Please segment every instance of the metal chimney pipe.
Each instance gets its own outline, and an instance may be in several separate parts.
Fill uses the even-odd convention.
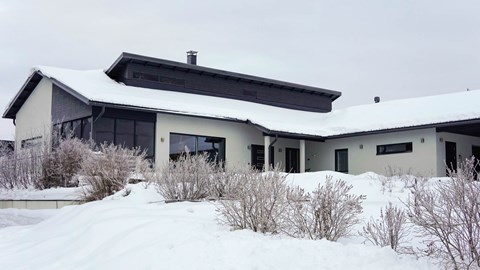
[[[187,64],[196,65],[197,65],[197,53],[199,52],[191,50],[189,51],[187,51]]]

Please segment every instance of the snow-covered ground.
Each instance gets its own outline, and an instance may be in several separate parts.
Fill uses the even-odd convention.
[[[102,201],[75,206],[68,206],[58,210],[0,210],[0,223],[7,227],[0,229],[0,269],[180,269],[385,269],[438,269],[428,259],[397,254],[388,248],[381,248],[362,243],[362,239],[358,237],[342,239],[338,242],[303,240],[277,235],[264,235],[246,230],[232,232],[228,226],[219,224],[216,202],[186,202],[165,204],[152,186],[146,188],[143,183],[129,186],[131,193],[124,198],[122,191]],[[403,180],[394,180],[383,186],[379,176],[370,173],[357,176],[347,175],[331,172],[318,172],[288,175],[288,181],[311,191],[329,175],[343,179],[354,186],[353,193],[367,195],[363,217],[378,216],[380,208],[391,202],[400,205],[409,196]]]

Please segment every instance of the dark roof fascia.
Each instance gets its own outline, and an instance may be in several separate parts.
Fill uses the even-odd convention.
[[[146,63],[152,63],[158,65],[172,67],[178,69],[182,69],[188,72],[195,71],[201,74],[222,75],[222,76],[240,79],[267,84],[276,85],[274,86],[296,89],[300,91],[309,91],[318,94],[328,96],[334,101],[341,96],[341,92],[336,91],[293,83],[250,75],[233,72],[189,64],[168,60],[156,58],[123,52],[110,67],[106,70],[106,74],[111,77],[117,72],[120,67],[124,66],[131,61],[142,61]]]
[[[406,131],[422,129],[431,128],[437,128],[450,127],[468,124],[480,124],[480,119],[471,119],[467,120],[452,121],[440,123],[435,123],[422,125],[412,126],[396,128],[368,131],[358,132],[345,134],[329,136],[324,137],[326,140],[353,137],[368,135],[380,134],[396,132],[402,131]]]
[[[268,129],[263,126],[254,123],[249,120],[246,121],[247,124],[252,126],[264,133],[264,135],[271,136],[277,136],[282,138],[291,139],[302,139],[312,141],[316,141],[323,142],[325,141],[323,137],[321,136],[310,135],[306,134],[296,133],[286,132],[280,131],[276,131]]]
[[[14,119],[16,118],[16,114],[26,100],[36,87],[43,77],[43,75],[37,71],[33,71],[29,76],[15,96],[9,104],[2,116],[2,118]],[[23,101],[19,99],[22,94],[23,94],[26,93],[26,97]],[[31,83],[37,78],[39,78],[38,81]]]

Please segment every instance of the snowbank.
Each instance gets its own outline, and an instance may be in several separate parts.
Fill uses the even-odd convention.
[[[51,210],[57,213],[37,225],[7,227],[0,230],[0,264],[3,269],[116,269],[306,269],[436,269],[426,260],[408,256],[400,256],[388,248],[380,248],[366,245],[353,241],[331,242],[294,239],[285,236],[271,235],[264,235],[246,230],[240,231],[232,231],[227,226],[219,224],[215,203],[206,202],[196,203],[187,202],[166,204],[162,202],[162,197],[156,193],[153,186],[146,188],[144,184],[137,184],[128,186],[129,192],[122,191],[104,200],[77,206],[68,206],[58,210]],[[367,212],[376,212],[389,201],[394,201],[408,193],[398,180],[398,187],[389,192],[383,192],[381,182],[372,174],[357,176],[339,174],[331,172],[292,174],[288,175],[288,181],[301,185],[307,190],[311,190],[329,174],[334,174],[334,179],[340,177],[355,186],[355,190],[368,193],[364,206]]]

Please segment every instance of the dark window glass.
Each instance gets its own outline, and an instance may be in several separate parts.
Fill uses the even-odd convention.
[[[91,117],[87,118],[82,119],[82,134],[81,138],[86,141],[89,140],[90,140],[91,127],[91,123],[92,119]]]
[[[195,154],[196,152],[196,137],[194,136],[189,135],[171,134],[170,137],[170,159],[175,160],[182,154],[185,153]]]
[[[344,173],[348,173],[348,149],[338,149],[336,150],[335,151],[335,171],[341,172]]]
[[[133,148],[134,146],[134,120],[116,119],[115,130],[115,144],[127,147],[128,148]]]
[[[61,134],[62,138],[66,138],[72,136],[71,131],[72,129],[71,122],[64,122],[66,123],[62,123],[62,129]]]
[[[100,118],[94,123],[95,125],[95,142],[99,144],[104,143],[113,143],[114,141],[114,119],[110,118]]]
[[[155,123],[153,122],[136,121],[135,128],[135,138],[136,146],[140,147],[141,151],[146,150],[147,156],[147,158],[153,158],[154,154],[155,127]]]
[[[73,121],[72,122],[72,136],[76,138],[81,138],[81,133],[82,135],[81,128],[81,119]]]
[[[407,143],[390,144],[386,145],[377,145],[377,155],[395,154],[398,153],[405,153],[412,152],[413,150],[413,145],[411,141]]]
[[[191,154],[207,153],[209,160],[218,162],[225,161],[225,138],[212,137],[198,136],[192,135],[174,134],[170,134],[170,158],[174,160],[178,159],[180,155],[187,152]]]
[[[201,136],[197,137],[197,153],[207,153],[208,157],[210,161],[224,161],[225,159],[225,139],[223,138],[211,137],[199,137]]]

